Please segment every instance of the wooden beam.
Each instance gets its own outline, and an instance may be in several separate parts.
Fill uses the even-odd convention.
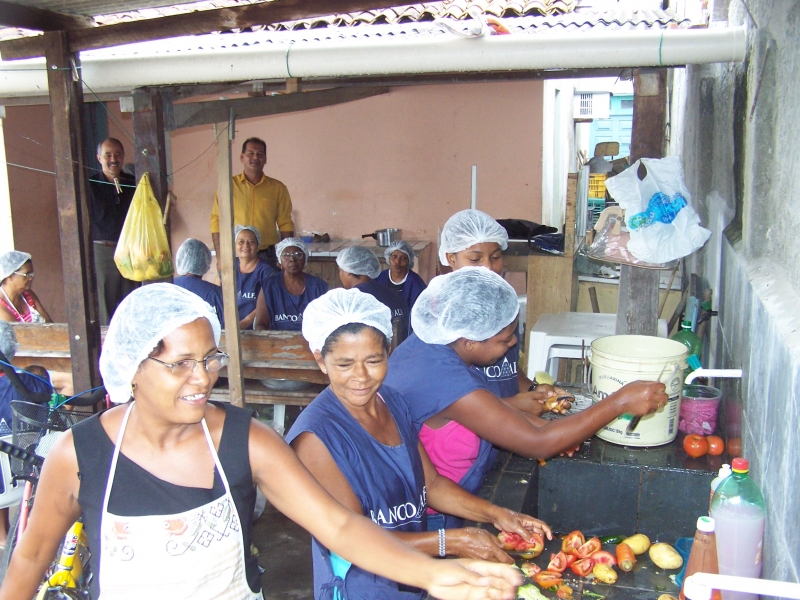
[[[10,27],[16,27],[33,30],[44,31],[54,31],[71,30],[93,27],[93,20],[87,17],[63,13],[0,0],[0,25]]]
[[[86,50],[108,47],[137,42],[157,40],[187,35],[195,35],[234,29],[240,29],[314,17],[388,8],[398,5],[398,0],[276,0],[269,2],[202,11],[89,28],[74,31],[69,33],[69,49],[75,53]],[[43,56],[43,40],[40,36],[5,41],[0,44],[0,54],[3,60],[10,60]]]
[[[56,186],[61,248],[61,254],[74,388],[78,393],[100,384],[99,366],[100,330],[94,271],[93,246],[90,237],[89,194],[84,156],[82,119],[83,111],[82,85],[79,78],[79,57],[69,52],[66,35],[63,31],[44,34],[53,138],[53,153],[55,157]]]
[[[667,68],[652,70],[634,70],[634,101],[633,126],[631,140],[631,161],[641,158],[662,158],[664,149],[666,118],[666,86]],[[616,334],[634,334],[655,336],[657,332],[660,271],[630,266],[622,264],[620,274],[620,285],[616,329]]]
[[[133,136],[135,141],[133,162],[135,166],[137,182],[147,171],[152,186],[153,192],[163,211],[165,207],[168,189],[167,173],[167,156],[164,115],[164,100],[162,92],[159,88],[137,88],[134,92],[134,110],[132,114]],[[171,103],[171,99],[167,97],[167,102]],[[169,240],[169,232],[167,228],[167,237]]]
[[[330,106],[388,93],[391,88],[381,87],[368,87],[364,88],[339,88],[273,96],[177,104],[173,105],[174,129],[217,123],[228,119],[232,109],[236,119],[258,117],[300,111]]]
[[[224,313],[224,326],[226,333],[225,350],[230,356],[227,370],[231,405],[244,407],[244,378],[242,370],[242,360],[239,330],[239,316],[236,295],[236,285],[234,266],[233,207],[232,188],[231,140],[234,126],[232,116],[228,121],[215,124],[214,129],[217,151],[217,183],[219,214],[220,246],[221,257],[217,257],[221,268],[221,279]]]

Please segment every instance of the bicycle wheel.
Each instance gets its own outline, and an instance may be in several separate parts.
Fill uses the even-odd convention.
[[[11,557],[12,554],[17,542],[20,519],[20,510],[17,510],[12,520],[8,531],[7,540],[2,559],[2,574],[4,578],[10,563]]]

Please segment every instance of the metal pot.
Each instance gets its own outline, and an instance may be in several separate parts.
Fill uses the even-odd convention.
[[[392,242],[400,240],[402,235],[402,229],[388,228],[386,229],[377,230],[370,234],[366,234],[362,235],[362,238],[371,237],[377,241],[377,245],[384,247],[389,246]]]

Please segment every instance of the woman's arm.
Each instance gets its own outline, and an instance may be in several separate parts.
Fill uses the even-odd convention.
[[[251,313],[240,320],[240,329],[245,330],[250,329],[256,317],[256,312],[254,309]]]
[[[33,297],[34,303],[36,309],[41,315],[44,319],[48,323],[54,322],[53,321],[49,314],[45,309],[42,304],[33,290],[28,290],[32,297]]]
[[[257,299],[254,319],[255,321],[255,330],[269,330],[270,326],[270,315],[266,303],[262,287],[262,289],[258,295]]]
[[[324,546],[365,570],[405,584],[426,589],[434,596],[443,600],[466,598],[514,598],[515,587],[521,583],[521,577],[511,569],[502,565],[491,565],[478,561],[436,561],[412,549],[368,519],[345,508],[323,489],[287,444],[273,431],[254,420],[250,429],[249,453],[254,480],[268,499],[275,507],[314,535]]]
[[[54,559],[67,531],[82,513],[77,499],[79,490],[78,465],[71,432],[66,432],[53,446],[44,465],[36,492],[35,509],[31,511],[27,528],[16,546],[0,592],[0,600],[16,600],[33,597],[48,567]]]
[[[604,426],[622,414],[646,415],[665,405],[668,400],[663,383],[637,381],[627,385],[600,402],[576,414],[553,420],[539,427],[534,426],[519,412],[509,407],[488,391],[477,390],[459,399],[434,417],[455,420],[482,438],[500,447],[530,458],[547,458],[572,449],[593,435]]]

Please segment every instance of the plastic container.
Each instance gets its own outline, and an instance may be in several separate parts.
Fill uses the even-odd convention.
[[[729,464],[725,463],[720,468],[717,476],[712,481],[710,485],[709,506],[709,511],[710,511],[712,499],[715,492],[717,488],[723,480],[732,475],[732,470]]]
[[[685,385],[683,389],[680,408],[679,431],[688,434],[711,435],[716,431],[717,426],[718,408],[722,395],[720,390],[714,387],[697,385]]]
[[[683,377],[688,352],[685,346],[672,340],[648,336],[622,335],[599,338],[592,342],[590,357],[590,381],[593,403],[597,403],[628,383],[639,380],[654,381],[661,377],[661,382],[665,384],[669,401],[665,407],[654,413],[643,417],[634,431],[628,434],[626,430],[633,415],[624,414],[601,429],[596,435],[605,441],[628,446],[656,446],[666,444],[674,440],[678,431],[678,417]]]
[[[590,174],[589,181],[589,185],[588,198],[601,198],[605,199],[606,195],[606,189],[605,184],[606,178],[606,174]]]
[[[762,551],[765,522],[765,505],[762,494],[754,482],[748,477],[749,463],[745,458],[735,458],[732,462],[732,475],[719,484],[712,499],[711,514],[716,524],[717,548],[720,574],[743,577],[760,578],[762,567]],[[739,592],[722,591],[722,600],[757,600],[758,595]]]
[[[681,324],[681,329],[669,339],[677,341],[685,345],[689,351],[689,355],[694,355],[698,357],[698,361],[702,357],[703,345],[702,340],[691,330],[691,322],[685,319]]]
[[[715,522],[713,518],[702,516],[697,520],[697,528],[684,575],[684,579],[698,572],[719,574],[717,555],[715,531]],[[721,600],[721,593],[715,589],[712,593],[712,600]],[[686,600],[682,584],[679,595],[680,600]]]

